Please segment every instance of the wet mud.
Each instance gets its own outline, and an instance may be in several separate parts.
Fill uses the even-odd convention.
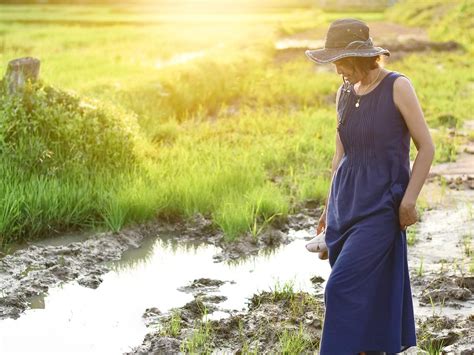
[[[199,352],[254,353],[276,353],[282,351],[291,337],[301,337],[299,350],[308,350],[317,348],[321,336],[324,305],[320,298],[305,292],[272,292],[264,291],[249,298],[247,311],[241,312],[235,312],[228,317],[217,320],[203,318],[208,311],[215,306],[210,303],[206,303],[199,300],[195,300],[178,309],[174,309],[170,313],[147,322],[149,327],[158,329],[147,334],[142,345],[136,348],[128,354],[177,352],[195,350]],[[176,325],[175,332],[171,331],[170,323],[174,320],[170,314],[174,314]],[[196,341],[204,336],[204,342]],[[144,319],[150,318],[145,312]]]

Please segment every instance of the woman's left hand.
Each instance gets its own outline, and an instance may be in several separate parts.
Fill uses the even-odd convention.
[[[418,215],[416,209],[416,204],[402,199],[402,200],[399,207],[399,217],[400,229],[402,230],[406,230],[406,227],[415,223],[418,221]]]

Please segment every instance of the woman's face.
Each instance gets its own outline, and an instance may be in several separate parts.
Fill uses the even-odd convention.
[[[344,58],[333,62],[336,68],[337,73],[341,75],[348,81],[352,84],[354,84],[358,82],[362,79],[363,75],[359,72],[353,68],[351,64],[347,58]]]

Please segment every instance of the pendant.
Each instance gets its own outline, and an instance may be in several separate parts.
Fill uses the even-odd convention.
[[[360,98],[356,100],[358,101],[355,103],[355,107],[358,108],[359,106],[359,104]]]

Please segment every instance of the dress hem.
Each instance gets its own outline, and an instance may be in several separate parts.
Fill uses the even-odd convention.
[[[417,346],[416,342],[415,344],[409,345],[403,345],[401,349],[397,352],[393,352],[381,350],[367,350],[369,349],[362,350],[355,352],[355,354],[359,354],[361,352],[367,352],[367,351],[371,352],[375,351],[380,352],[387,355],[398,354],[402,353],[403,352],[412,347],[413,347]]]

